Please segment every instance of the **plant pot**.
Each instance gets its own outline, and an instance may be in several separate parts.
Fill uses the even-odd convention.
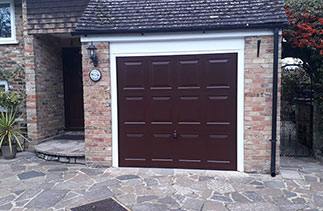
[[[1,146],[2,156],[3,154],[4,159],[14,159],[16,156],[17,150],[17,146],[18,145],[14,144],[12,146],[12,152],[10,152],[10,147],[8,146],[4,146],[6,145]]]

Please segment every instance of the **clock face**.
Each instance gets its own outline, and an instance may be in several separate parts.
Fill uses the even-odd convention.
[[[99,81],[101,78],[101,74],[100,70],[94,69],[90,71],[90,79],[95,82]]]

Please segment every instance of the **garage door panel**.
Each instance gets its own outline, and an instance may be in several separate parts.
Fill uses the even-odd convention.
[[[128,108],[127,110],[123,111],[123,116],[125,118],[121,119],[125,122],[145,122],[146,113],[145,106],[145,98],[141,96],[125,96],[127,97],[123,97],[123,99],[120,99],[120,102]]]
[[[129,161],[148,161],[149,159],[145,153],[147,153],[146,152],[142,150],[146,145],[145,143],[135,142],[127,142],[127,143],[124,147],[123,151],[124,152],[119,155],[120,162],[121,164],[126,162]]]
[[[232,69],[236,69],[236,59],[234,55],[228,55],[228,53],[225,57],[220,55],[216,56],[210,56],[207,59],[206,72],[205,70],[206,86],[209,87],[217,87],[221,86],[226,87],[235,87],[236,85],[235,80],[231,79],[236,76],[232,74],[232,71],[227,71]]]
[[[189,132],[177,132],[179,133],[178,135],[181,140],[183,141],[187,140],[185,141],[198,142],[201,138],[201,134],[200,134],[196,131],[197,132],[191,131]]]
[[[233,160],[232,157],[230,157],[224,154],[221,154],[221,152],[217,153],[213,153],[215,152],[210,150],[205,153],[211,153],[211,152],[215,155],[212,155],[208,157],[207,157],[206,161],[207,163],[220,164],[226,164],[234,166],[236,165],[236,160]],[[230,152],[233,153],[237,153],[234,151]]]
[[[201,109],[200,96],[198,95],[182,95],[177,98],[176,106],[178,107],[178,112],[176,113],[178,124],[184,125],[188,124],[200,124],[201,118],[202,120],[202,115],[203,111]]]
[[[124,144],[125,145],[129,144],[127,143],[141,144],[145,144],[145,143],[147,139],[147,133],[146,135],[145,131],[126,131],[125,134],[120,136],[119,138],[122,138],[124,141],[125,139]]]
[[[151,141],[151,147],[153,148],[150,148],[151,160],[153,159],[158,162],[161,162],[161,159],[174,159],[173,155],[174,153],[172,149],[173,143],[171,139],[170,138],[167,140],[163,140],[161,141],[160,139],[154,140]],[[158,158],[159,160],[159,161],[157,160]],[[167,162],[169,162],[168,160]]]
[[[173,89],[173,81],[172,72],[174,68],[174,64],[168,59],[153,59],[150,63],[151,68],[150,75],[150,85],[152,90],[168,90]]]
[[[228,102],[229,103],[218,102],[220,103],[213,102],[215,103],[209,103],[208,106],[207,105],[205,109],[206,115],[206,121],[208,125],[227,125],[233,123],[235,123],[234,119],[232,119],[232,113],[228,112],[225,112],[226,109],[229,105],[230,108],[230,103]],[[218,112],[220,111],[224,111],[224,112]]]
[[[125,130],[125,133],[122,135],[130,141],[134,140],[143,141],[144,141],[146,137],[145,132],[144,130],[140,131],[136,130],[130,131],[132,130]]]
[[[236,141],[236,106],[237,54],[222,54],[218,55],[157,56],[141,57],[128,57],[118,58],[117,64],[119,119],[119,157],[121,166],[186,168],[207,169],[236,170],[237,166]],[[132,78],[131,71],[136,72],[140,78]]]
[[[224,133],[224,131],[221,133],[210,133],[207,135],[208,141],[208,142],[213,143],[217,143],[222,142],[226,143],[230,141],[231,138],[232,140],[232,135],[229,133]],[[212,132],[214,132],[213,130]]]
[[[173,120],[173,111],[172,106],[173,108],[173,97],[171,96],[164,95],[160,96],[152,96],[151,98],[150,105],[148,109],[151,122],[166,122],[164,123],[171,122],[172,124]],[[150,109],[150,108],[154,108],[155,109]]]
[[[122,61],[118,60],[118,66],[120,66],[121,71],[119,71],[119,73],[118,77],[122,78],[123,79],[118,82],[122,82],[121,86],[123,90],[144,90],[146,85],[145,82],[146,78],[145,70],[147,65],[146,64],[143,60],[133,59],[127,59],[129,60]]]
[[[151,125],[148,132],[149,132],[151,140],[152,141],[157,141],[154,143],[160,143],[162,144],[168,141],[172,141],[173,137],[173,125],[163,125],[159,126],[155,125]]]
[[[176,70],[177,74],[177,89],[181,90],[190,89],[200,89],[200,79],[201,75],[200,66],[201,66],[200,59],[198,58],[180,57],[182,58],[178,58]]]

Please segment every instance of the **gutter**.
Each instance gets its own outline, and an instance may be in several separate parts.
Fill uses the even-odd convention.
[[[278,88],[278,63],[279,43],[279,28],[275,28],[274,31],[274,42],[273,63],[273,86],[272,107],[272,136],[270,142],[271,140],[271,166],[270,173],[272,177],[276,177],[276,153],[277,133],[277,110],[278,92],[277,94]]]
[[[141,33],[139,34],[147,33],[168,32],[183,32],[196,31],[200,31],[207,32],[205,31],[224,30],[246,29],[269,29],[282,28],[288,24],[284,23],[277,23],[275,24],[258,24],[250,25],[246,24],[246,25],[224,26],[212,26],[184,27],[162,28],[156,28],[138,29],[140,28],[134,29],[115,29],[93,30],[79,30],[71,32],[71,36],[78,35],[85,35],[83,36],[90,35],[111,34],[133,33]]]

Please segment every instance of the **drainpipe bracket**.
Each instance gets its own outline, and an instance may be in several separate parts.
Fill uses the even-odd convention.
[[[275,143],[277,142],[277,139],[271,139],[268,141]]]

